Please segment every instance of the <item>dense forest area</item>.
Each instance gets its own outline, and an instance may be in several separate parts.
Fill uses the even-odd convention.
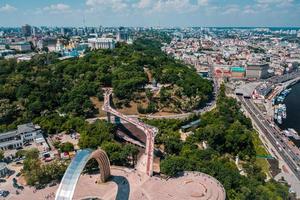
[[[146,122],[157,127],[161,130],[156,138],[156,145],[164,149],[165,157],[161,162],[161,172],[169,176],[177,176],[184,171],[198,171],[206,173],[218,179],[225,187],[228,199],[237,200],[250,200],[257,199],[272,200],[289,199],[288,187],[272,180],[266,181],[266,175],[257,163],[254,141],[258,134],[253,129],[250,120],[244,116],[237,101],[232,98],[226,97],[224,85],[222,87],[218,97],[217,106],[214,110],[208,112],[201,116],[201,122],[198,128],[191,130],[194,134],[187,137],[185,141],[182,141],[179,130],[183,122],[178,120],[149,120]],[[246,175],[241,175],[235,163],[236,156],[239,156],[243,170]],[[208,147],[203,148],[203,141],[207,141]]]
[[[148,94],[149,100],[147,105],[139,108],[141,112],[154,112],[158,109],[170,106],[174,108],[178,108],[182,111],[189,111],[196,108],[208,99],[212,91],[212,86],[210,82],[201,78],[193,69],[165,55],[160,49],[161,43],[152,36],[151,39],[143,38],[137,39],[132,45],[122,44],[118,44],[116,48],[112,50],[100,50],[88,52],[84,57],[61,61],[58,60],[58,56],[53,53],[44,54],[35,56],[31,61],[17,63],[16,60],[0,60],[0,130],[2,131],[13,128],[18,124],[29,121],[41,116],[50,116],[54,113],[65,114],[75,116],[90,117],[94,115],[96,111],[90,99],[93,95],[100,99],[104,98],[100,87],[113,87],[116,101],[116,106],[120,107],[129,105],[130,101],[141,97],[142,92]],[[156,82],[166,85],[166,87],[162,87],[159,95],[154,98],[149,90],[144,89],[145,85],[151,82],[145,71],[145,67],[151,73]]]

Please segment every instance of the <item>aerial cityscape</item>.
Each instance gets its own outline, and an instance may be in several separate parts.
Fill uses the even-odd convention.
[[[223,200],[300,200],[300,3],[296,0],[247,0],[243,1],[229,0],[143,0],[1,0],[0,5],[0,199],[17,200]]]

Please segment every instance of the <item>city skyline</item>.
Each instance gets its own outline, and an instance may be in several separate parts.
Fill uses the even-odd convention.
[[[42,199],[63,200],[81,199],[164,200],[193,200],[198,199],[223,200],[261,199],[268,200],[300,199],[300,29],[300,0],[0,0],[0,199],[20,200]]]
[[[0,25],[13,27],[25,24],[30,24],[34,26],[98,26],[189,26],[231,26],[242,27],[246,26],[273,27],[300,27],[300,2],[293,0],[247,0],[240,2],[236,0],[231,0],[227,1],[223,0],[72,0],[47,0],[43,1],[29,0],[25,2],[18,0],[3,0],[0,4]]]

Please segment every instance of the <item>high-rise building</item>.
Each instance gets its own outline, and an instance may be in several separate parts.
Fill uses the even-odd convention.
[[[23,26],[22,27],[22,34],[26,37],[31,36],[31,26],[27,24]]]
[[[36,27],[32,27],[32,35],[35,36],[36,36],[37,32],[37,28]]]

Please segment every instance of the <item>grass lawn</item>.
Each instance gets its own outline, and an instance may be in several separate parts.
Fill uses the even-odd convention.
[[[270,155],[263,144],[262,143],[257,133],[256,134],[255,132],[253,141],[256,152],[256,155],[260,155],[261,156],[266,155],[264,156]],[[262,158],[256,158],[256,161],[257,165],[261,167],[263,172],[267,174],[270,178],[271,177],[270,172],[270,166],[267,160]]]

